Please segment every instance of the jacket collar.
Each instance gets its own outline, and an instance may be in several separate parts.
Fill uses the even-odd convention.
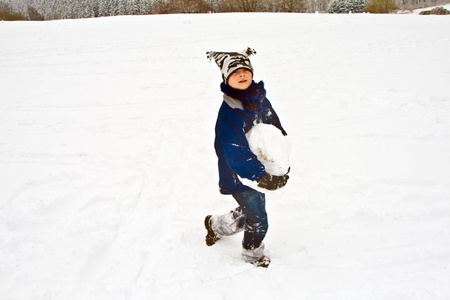
[[[244,109],[242,102],[238,100],[224,94],[223,97],[224,102],[225,102],[233,109],[245,110]]]
[[[222,82],[221,89],[224,94],[223,99],[231,108],[253,113],[259,113],[262,109],[262,103],[265,99],[266,91],[264,88],[264,84],[261,80],[259,83],[252,81],[251,85],[246,91],[237,90]]]

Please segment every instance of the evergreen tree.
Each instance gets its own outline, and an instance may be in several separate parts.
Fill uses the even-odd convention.
[[[99,3],[99,16],[101,17],[105,16],[109,16],[110,14],[110,8],[109,1],[107,0],[100,0]]]
[[[128,0],[118,0],[118,15],[127,15],[129,14],[128,5]]]
[[[87,18],[96,17],[96,13],[95,8],[96,8],[95,4],[93,0],[79,0],[80,2],[79,10],[79,14],[81,18]],[[97,14],[98,12],[98,5],[97,7]]]
[[[140,14],[139,13],[139,8],[136,2],[139,0],[129,0],[128,4],[129,8],[129,14],[134,15]]]
[[[364,12],[365,10],[365,4],[363,0],[335,0],[331,2],[330,3],[328,9],[329,14],[330,13],[357,13]]]
[[[111,0],[110,3],[110,14],[113,16],[121,15],[119,13],[119,5],[118,0]]]

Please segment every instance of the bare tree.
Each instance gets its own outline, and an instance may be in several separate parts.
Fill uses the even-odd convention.
[[[285,12],[305,12],[306,10],[305,0],[284,0],[285,4]]]
[[[205,12],[209,10],[211,10],[210,5],[209,5],[203,0],[172,0],[173,3],[176,8],[177,12],[188,13],[198,13]]]
[[[261,4],[262,0],[237,0],[237,2],[239,6],[240,11],[247,12],[255,11],[257,10],[259,5]]]

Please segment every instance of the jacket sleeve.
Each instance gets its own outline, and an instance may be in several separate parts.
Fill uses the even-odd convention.
[[[227,118],[220,118],[217,128],[217,135],[222,147],[225,160],[230,169],[241,177],[244,178],[255,181],[260,179],[265,172],[265,168],[261,162],[257,159],[256,155],[251,152],[242,124],[240,124],[235,120]]]

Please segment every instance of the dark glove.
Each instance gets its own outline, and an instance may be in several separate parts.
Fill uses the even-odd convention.
[[[276,190],[285,186],[289,178],[287,174],[280,176],[271,175],[267,173],[265,173],[258,182],[258,187],[264,188],[268,190]]]

